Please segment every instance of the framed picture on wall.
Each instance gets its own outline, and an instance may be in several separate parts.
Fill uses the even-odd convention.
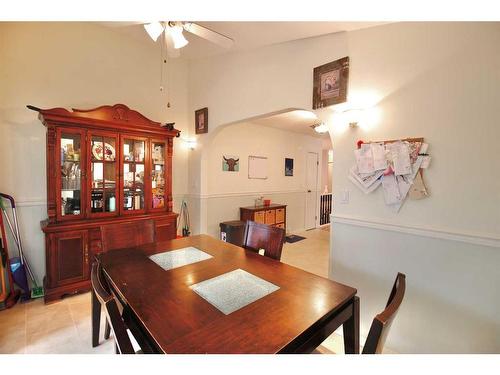
[[[196,134],[200,134],[207,133],[208,131],[208,108],[206,107],[195,111],[195,132]]]
[[[346,102],[347,98],[349,67],[349,57],[345,57],[338,60],[314,68],[313,75],[314,84],[313,89],[313,109],[316,109],[341,103]]]
[[[285,176],[293,176],[293,171],[294,165],[293,167],[294,161],[294,159],[290,158],[285,158]]]
[[[234,172],[238,172],[239,170],[239,157],[237,156],[227,155],[223,155],[222,160],[222,169],[223,171]]]

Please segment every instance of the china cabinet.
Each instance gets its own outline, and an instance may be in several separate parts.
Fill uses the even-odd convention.
[[[40,224],[45,235],[46,257],[46,275],[44,281],[46,303],[90,289],[90,267],[93,257],[102,251],[100,227],[107,224],[139,220],[154,220],[157,240],[175,239],[177,214],[172,212],[172,166],[173,138],[180,134],[171,124],[164,125],[150,120],[139,113],[122,104],[86,110],[57,108],[44,110],[31,106],[27,107],[39,112],[39,119],[47,128],[46,166],[47,170],[47,208],[48,218]]]

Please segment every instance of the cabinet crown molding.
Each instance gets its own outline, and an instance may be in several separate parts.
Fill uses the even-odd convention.
[[[104,105],[90,109],[79,109],[73,108],[69,110],[65,108],[59,107],[48,109],[41,109],[28,104],[27,108],[38,112],[40,121],[45,125],[52,122],[72,124],[76,122],[80,124],[85,123],[89,125],[104,126],[115,126],[119,125],[125,128],[129,127],[133,130],[146,130],[176,136],[181,132],[176,129],[170,124],[164,124],[149,119],[138,111],[131,109],[126,104],[115,104],[113,105]]]

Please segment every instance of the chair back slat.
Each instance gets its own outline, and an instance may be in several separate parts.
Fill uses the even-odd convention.
[[[263,249],[265,250],[264,255],[276,260],[280,260],[285,237],[285,233],[284,229],[250,221],[246,222],[243,247],[250,250],[258,252],[258,250]]]
[[[110,250],[134,247],[155,242],[155,229],[153,220],[139,220],[141,221],[126,222],[106,225],[102,225],[100,228],[102,240],[102,247],[103,251],[110,251]]]
[[[135,354],[132,344],[128,335],[126,326],[123,320],[114,297],[109,291],[109,287],[106,282],[99,262],[94,262],[91,271],[91,277],[92,291],[100,302],[104,309],[109,323],[113,332],[118,353],[125,354]]]
[[[373,321],[363,349],[363,354],[378,354],[382,353],[388,333],[405,295],[406,283],[405,275],[401,273],[398,273],[392,289],[385,309],[373,319]]]

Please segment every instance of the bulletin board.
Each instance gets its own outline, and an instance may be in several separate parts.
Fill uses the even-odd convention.
[[[248,179],[268,179],[268,158],[259,156],[249,156],[248,163]]]
[[[418,200],[430,196],[423,179],[423,169],[428,168],[431,158],[427,152],[429,145],[425,143],[423,136],[416,138],[406,138],[378,141],[358,141],[356,150],[354,151],[356,162],[349,170],[349,180],[366,194],[371,193],[381,186],[384,193],[384,202],[397,213],[406,199]],[[396,144],[390,147],[387,145],[401,141],[407,146]]]

